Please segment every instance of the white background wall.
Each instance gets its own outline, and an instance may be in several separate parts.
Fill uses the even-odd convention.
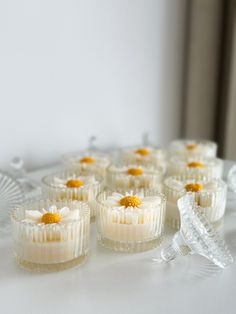
[[[90,135],[97,134],[100,147],[135,144],[139,142],[142,132],[149,131],[154,141],[163,145],[180,134],[181,86],[185,6],[185,0],[168,1],[164,0],[46,0],[9,0],[0,2],[0,143],[1,147],[0,164],[2,169],[14,155],[22,156],[30,168],[51,163],[59,159],[62,153],[85,148]]]

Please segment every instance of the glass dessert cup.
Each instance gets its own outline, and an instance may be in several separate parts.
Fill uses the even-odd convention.
[[[144,189],[157,188],[160,193],[162,189],[163,169],[160,167],[152,168],[148,168],[144,166],[134,165],[117,165],[113,164],[107,168],[106,185],[111,189],[117,190],[134,189]]]
[[[103,246],[112,250],[122,252],[129,252],[131,253],[144,251],[152,249],[160,243],[163,232],[165,217],[165,211],[166,201],[164,195],[160,194],[157,189],[137,191],[132,190],[120,193],[109,191],[104,191],[97,196],[97,219],[98,243]]]
[[[110,158],[108,154],[105,154],[95,151],[88,150],[83,152],[79,153],[70,154],[63,156],[63,159],[69,169],[73,170],[78,171],[82,174],[86,175],[91,174],[100,176],[104,178],[106,174],[106,170],[110,163]]]
[[[179,139],[172,141],[169,146],[169,150],[171,155],[173,156],[177,155],[178,156],[186,157],[205,158],[214,158],[216,157],[217,149],[217,144],[214,142],[206,140],[200,140],[182,139]]]
[[[72,171],[68,170],[45,176],[42,180],[45,186],[44,193],[47,198],[57,201],[62,200],[71,200],[82,201],[87,202],[90,208],[90,215],[92,222],[95,218],[96,214],[96,198],[97,194],[103,190],[104,182],[102,178],[97,176],[91,175],[84,175],[77,171]]]
[[[23,204],[15,209],[12,213],[11,217],[13,233],[14,249],[15,257],[18,264],[24,268],[34,271],[57,271],[72,267],[81,264],[87,257],[89,250],[90,211],[86,203],[74,201],[65,201],[53,202],[50,200],[40,200]]]
[[[221,159],[217,158],[205,159],[201,158],[195,159],[197,158],[184,158],[176,156],[170,158],[168,169],[168,176],[185,176],[186,178],[199,179],[208,179],[208,180],[216,178],[222,178],[223,172],[223,162]]]
[[[210,222],[216,225],[220,225],[224,216],[226,204],[226,197],[227,185],[220,179],[214,179],[210,180],[204,179],[190,179],[183,176],[173,176],[165,179],[163,187],[165,196],[167,200],[166,209],[166,220],[167,224],[173,228],[178,229],[180,228],[180,215],[177,203],[180,198],[189,192],[193,193],[196,202],[202,209],[204,214]]]
[[[151,146],[146,145],[148,146],[138,146],[125,148],[121,149],[120,153],[120,157],[122,162],[127,165],[131,165],[131,164],[149,167],[161,167],[164,173],[166,171],[167,163],[167,155],[166,151],[158,147]]]
[[[181,228],[174,236],[172,242],[162,249],[160,256],[152,259],[159,263],[164,263],[172,261],[179,255],[198,254],[205,257],[213,263],[221,268],[225,268],[233,263],[233,258],[228,248],[218,232],[214,228],[203,213],[204,209],[197,205],[195,201],[195,197],[192,193],[188,193],[178,200],[178,206],[181,217]]]

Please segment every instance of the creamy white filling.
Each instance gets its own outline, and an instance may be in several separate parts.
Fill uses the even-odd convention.
[[[121,198],[127,196],[114,193],[115,194],[104,202],[104,205],[109,206],[109,208],[105,207],[100,210],[100,223],[102,235],[107,238],[116,241],[146,241],[160,236],[162,232],[163,228],[165,213],[165,209],[161,199],[159,196],[153,197],[145,197],[139,196],[143,204],[138,207],[128,207],[120,206],[119,202]]]

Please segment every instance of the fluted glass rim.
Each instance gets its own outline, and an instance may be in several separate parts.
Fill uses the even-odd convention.
[[[218,144],[214,141],[209,140],[205,139],[195,139],[187,138],[185,139],[179,138],[176,139],[170,142],[169,147],[172,148],[170,147],[174,144],[182,143],[186,143],[186,144],[190,142],[199,144],[208,145],[213,146],[211,147],[217,148]]]
[[[158,188],[142,189],[119,189],[113,190],[115,189],[106,188],[106,189],[100,192],[96,197],[96,202],[101,206],[108,208],[111,206],[106,204],[105,204],[99,199],[103,194],[108,193],[115,193],[122,194],[131,193],[135,194],[145,192],[155,192],[155,195],[152,196],[159,196],[161,199],[161,203],[158,205],[163,205],[165,204],[167,200],[166,196],[158,191]]]
[[[108,161],[110,165],[111,160],[111,156],[109,152],[108,153],[99,151],[83,150],[84,151],[80,151],[63,154],[61,158],[62,158],[63,162],[67,163],[71,161],[69,160],[72,158],[77,158],[78,156],[78,160],[86,156],[99,156],[97,157]]]
[[[211,158],[207,158],[199,156],[198,157],[190,156],[192,157],[186,156],[174,155],[170,157],[169,164],[176,163],[176,162],[182,165],[186,163],[193,162],[203,162],[205,163],[207,167],[204,168],[209,168],[213,167],[217,165],[222,165],[223,163],[223,159],[216,157]],[[194,168],[188,168],[191,169],[196,169]],[[215,163],[212,163],[213,162]]]
[[[164,179],[163,183],[163,187],[170,190],[174,190],[167,184],[170,180],[174,179],[182,182],[186,180],[191,181],[192,181],[195,183],[206,183],[216,181],[220,183],[220,186],[213,191],[214,192],[218,191],[217,192],[227,189],[227,184],[220,178],[210,178],[210,179],[206,176],[200,177],[202,176],[191,178],[190,178],[186,175],[179,175],[175,176],[169,176]],[[195,193],[199,193],[203,194],[208,193],[213,193],[209,191],[199,191],[197,192],[192,192]],[[187,194],[187,191],[186,192]]]
[[[131,164],[127,165],[121,162],[117,163],[111,163],[107,168],[107,173],[114,174],[116,175],[119,174],[121,175],[126,173],[124,171],[120,171],[117,169],[113,169],[113,170],[110,168],[114,167],[118,168],[119,167],[124,167],[129,168],[127,167],[134,168],[140,168],[144,170],[144,174],[141,175],[141,176],[147,174],[148,175],[159,176],[163,176],[164,172],[163,168],[161,166],[149,167],[142,165]],[[134,176],[127,174],[128,176],[133,177],[135,177]],[[141,177],[139,176],[137,176],[137,177]]]
[[[60,222],[60,224],[56,224],[56,225],[60,227],[71,226],[75,225],[80,222],[90,217],[90,209],[87,203],[88,202],[69,200],[65,200],[55,201],[48,199],[39,199],[37,200],[30,201],[28,202],[24,202],[24,203],[17,206],[12,210],[11,215],[11,221],[16,223],[19,224],[27,226],[33,226],[39,228],[54,228],[55,224],[34,224],[30,222],[22,221],[23,220],[17,217],[17,212],[21,210],[24,211],[26,210],[26,207],[34,207],[37,203],[37,205],[41,205],[41,203],[48,204],[48,206],[53,206],[54,204],[57,208],[60,203],[60,207],[68,207],[70,210],[73,204],[73,206],[77,206],[80,208],[75,208],[73,209],[78,209],[83,211],[79,218],[73,221],[67,222]]]
[[[44,185],[48,188],[52,189],[65,190],[75,191],[80,190],[85,190],[90,188],[91,187],[100,186],[104,185],[105,181],[101,176],[90,173],[91,174],[83,174],[81,171],[77,170],[63,170],[65,171],[60,171],[44,176],[41,180]],[[63,174],[67,175],[71,174],[71,175],[75,174],[82,177],[94,177],[96,181],[97,182],[90,183],[85,186],[69,188],[68,187],[52,186],[49,182],[48,184],[47,179],[51,178],[56,177],[56,176],[60,178],[61,174],[62,176]]]
[[[149,148],[153,150],[162,152],[165,156],[166,157],[168,153],[167,149],[162,147],[163,146],[161,146],[150,144],[144,145],[146,144],[139,144],[137,145],[130,145],[121,147],[117,150],[121,153],[124,152],[132,151],[133,149],[134,151],[140,148]]]

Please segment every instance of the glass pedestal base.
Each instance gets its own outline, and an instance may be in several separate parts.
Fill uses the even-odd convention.
[[[106,248],[119,252],[135,253],[140,252],[147,251],[156,248],[161,242],[162,238],[161,237],[155,238],[157,239],[150,240],[143,242],[130,242],[126,241],[126,242],[115,241],[104,237],[103,236],[99,236],[97,240],[98,240],[99,245],[100,245]]]
[[[23,268],[30,271],[41,272],[54,272],[64,270],[70,268],[75,267],[81,264],[86,260],[87,256],[88,255],[82,255],[84,256],[79,256],[79,257],[70,261],[65,262],[61,263],[45,264],[40,264],[31,262],[24,260],[20,257],[19,256],[15,256],[15,259],[18,265]]]

